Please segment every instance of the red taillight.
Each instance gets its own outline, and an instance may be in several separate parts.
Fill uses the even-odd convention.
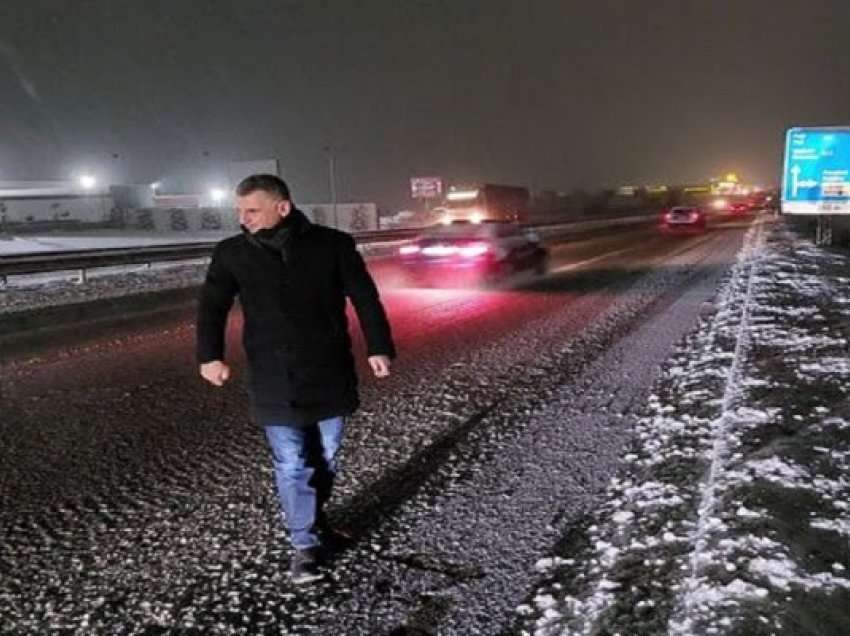
[[[454,255],[457,251],[457,247],[453,245],[445,244],[428,245],[422,249],[422,253],[428,256],[440,257]]]
[[[440,257],[455,256],[463,258],[477,258],[489,252],[490,248],[486,243],[477,242],[475,243],[449,243],[429,245],[421,249],[423,255],[434,257]]]
[[[489,251],[488,245],[484,243],[472,243],[474,244],[463,245],[458,248],[458,252],[462,257],[469,258],[473,258],[481,256],[485,254]]]

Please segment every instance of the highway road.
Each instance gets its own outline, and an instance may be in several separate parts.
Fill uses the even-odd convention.
[[[496,289],[418,289],[399,287],[390,261],[373,263],[400,353],[390,378],[379,380],[366,375],[362,341],[356,336],[364,405],[349,423],[331,518],[353,531],[356,543],[337,556],[327,580],[305,590],[292,588],[286,578],[289,556],[273,490],[270,458],[259,429],[247,419],[244,362],[238,342],[241,317],[234,315],[228,336],[236,373],[231,384],[220,390],[201,383],[193,358],[193,310],[126,323],[102,334],[84,330],[57,343],[3,357],[0,375],[0,632],[160,633],[511,634],[516,608],[540,579],[533,563],[570,534],[617,469],[621,450],[646,403],[659,366],[697,321],[735,259],[748,225],[764,217],[712,224],[703,235],[664,237],[651,228],[624,228],[552,246],[552,273]]]

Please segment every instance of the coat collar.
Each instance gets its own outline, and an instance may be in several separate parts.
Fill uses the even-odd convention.
[[[261,230],[252,235],[246,228],[242,227],[243,234],[248,242],[253,245],[279,254],[285,263],[289,260],[293,240],[305,234],[310,228],[312,224],[305,214],[298,209],[293,207],[287,215],[274,227]]]

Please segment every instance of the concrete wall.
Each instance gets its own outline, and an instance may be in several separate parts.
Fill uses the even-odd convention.
[[[83,223],[101,223],[109,220],[115,206],[112,196],[108,194],[99,194],[95,195],[73,195],[46,197],[17,197],[0,199],[0,220],[9,223],[20,223],[54,221],[79,221]]]
[[[194,209],[174,208],[170,209],[152,208],[141,208],[120,211],[119,227],[129,230],[142,230],[160,232],[195,232],[200,231],[239,232],[238,218],[232,207],[220,208],[203,207]],[[337,205],[336,219],[334,219],[333,206],[329,204],[306,204],[298,206],[312,222],[338,228],[348,232],[355,232],[378,229],[378,221],[377,206],[373,203],[348,203]]]
[[[150,207],[155,207],[156,204],[153,191],[149,185],[118,185],[110,187],[110,191],[117,207],[122,209]]]
[[[116,189],[112,194],[0,197],[0,222],[7,224],[42,224],[46,222],[75,223],[81,227],[93,223],[107,223],[118,229],[153,231],[158,232],[239,231],[238,219],[232,205],[223,207],[165,208],[155,206],[149,188],[130,186]],[[348,232],[356,232],[378,229],[378,211],[375,203],[338,203],[335,212],[332,204],[298,204],[311,221]]]
[[[237,233],[239,229],[238,220],[232,208],[174,208],[170,209],[154,208],[140,208],[136,209],[121,210],[118,214],[117,225],[120,229],[139,231],[164,232],[191,232],[208,231]]]
[[[377,206],[373,203],[337,203],[335,216],[333,204],[298,204],[298,206],[313,222],[330,227],[335,227],[349,233],[379,229]]]

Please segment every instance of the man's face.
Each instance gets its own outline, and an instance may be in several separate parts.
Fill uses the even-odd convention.
[[[260,230],[271,228],[278,224],[282,218],[286,216],[291,209],[291,201],[280,199],[263,190],[257,190],[244,196],[237,196],[237,211],[240,223],[252,234]]]

